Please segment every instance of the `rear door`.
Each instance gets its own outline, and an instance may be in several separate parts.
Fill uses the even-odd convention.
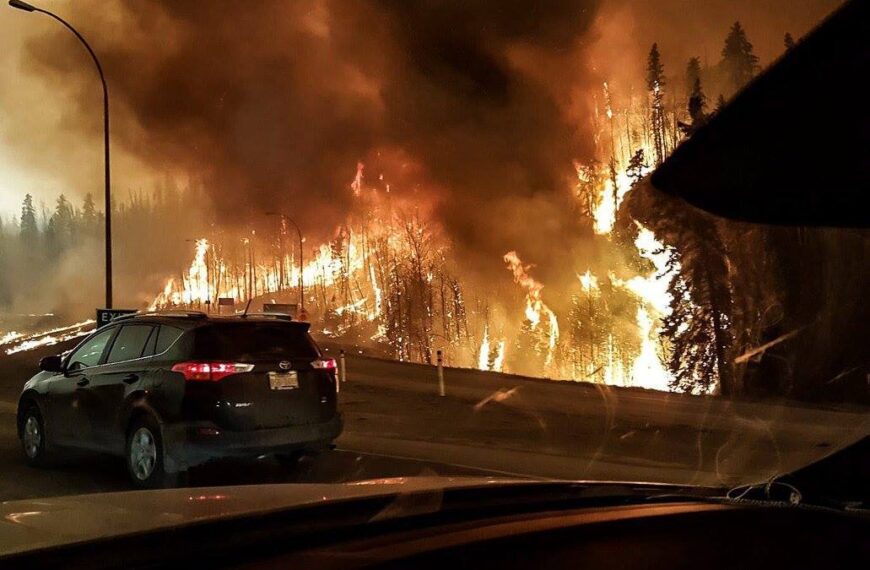
[[[117,452],[123,451],[124,433],[118,422],[127,395],[134,391],[138,390],[147,375],[151,357],[144,354],[155,329],[153,325],[145,324],[131,324],[121,326],[108,351],[105,363],[91,374],[88,388],[89,394],[87,412],[94,442],[97,446],[108,451]]]
[[[289,322],[255,322],[218,323],[197,329],[194,344],[196,360],[248,364],[255,366],[250,372],[230,375],[204,389],[212,389],[215,397],[215,421],[226,429],[243,430],[276,428],[325,422],[333,417],[336,409],[335,371],[315,368],[313,364],[321,359],[320,351],[307,332],[308,324]],[[188,383],[188,391],[198,388],[197,383]]]

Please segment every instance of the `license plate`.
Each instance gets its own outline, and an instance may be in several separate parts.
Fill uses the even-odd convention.
[[[286,390],[297,389],[299,386],[297,371],[289,371],[287,372],[269,372],[268,374],[270,387],[273,390]]]

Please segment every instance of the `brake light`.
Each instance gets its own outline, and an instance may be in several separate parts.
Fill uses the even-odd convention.
[[[182,374],[186,381],[219,381],[227,376],[251,371],[254,366],[249,364],[226,362],[183,362],[174,365],[171,370]]]
[[[321,360],[316,360],[312,362],[312,367],[316,369],[330,370],[334,371],[337,367],[335,359],[323,359]]]

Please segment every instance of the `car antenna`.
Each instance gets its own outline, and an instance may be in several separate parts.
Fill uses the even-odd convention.
[[[249,299],[241,316],[242,318],[246,318],[248,313],[248,311],[252,301],[252,299]]]

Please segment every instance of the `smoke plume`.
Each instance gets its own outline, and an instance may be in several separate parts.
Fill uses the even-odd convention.
[[[207,0],[104,2],[91,0],[55,7],[88,37],[105,66],[112,104],[112,145],[120,159],[114,168],[116,189],[142,189],[145,173],[187,177],[205,188],[216,222],[224,226],[272,223],[261,214],[279,209],[295,216],[313,241],[330,235],[352,207],[351,185],[358,160],[366,164],[365,175],[391,180],[395,191],[432,207],[466,265],[484,276],[498,272],[508,281],[501,259],[512,248],[538,267],[544,282],[557,278],[576,256],[576,213],[572,209],[573,160],[590,160],[595,154],[591,121],[591,94],[600,92],[603,80],[640,73],[651,41],[660,41],[668,74],[680,74],[692,47],[707,46],[712,64],[731,19],[745,18],[748,31],[761,47],[762,63],[769,61],[784,30],[798,36],[837,2],[814,0],[793,11],[790,2],[668,2],[572,0],[529,2],[519,0],[416,2],[397,0],[268,0],[252,3]],[[42,32],[29,40],[20,64],[55,89],[71,95],[78,108],[64,110],[61,121],[67,147],[76,133],[95,139],[94,164],[98,164],[99,90],[75,41],[65,29],[40,22]],[[42,146],[31,154],[47,154]]]

